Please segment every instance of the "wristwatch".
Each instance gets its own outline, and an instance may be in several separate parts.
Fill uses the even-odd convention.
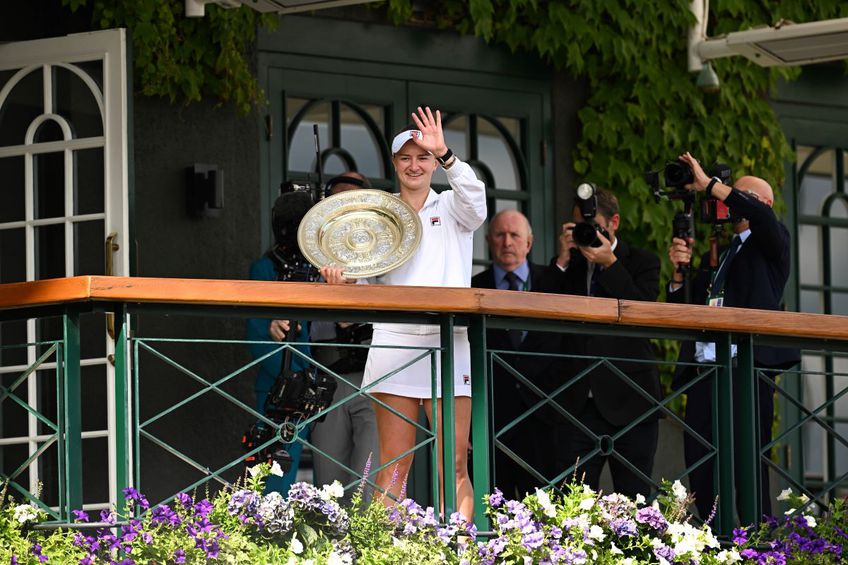
[[[705,193],[708,198],[714,198],[712,194],[712,190],[715,184],[722,182],[718,177],[713,176],[710,180],[705,189]]]
[[[450,160],[454,155],[451,149],[448,148],[446,153],[441,156],[436,156],[436,160],[444,167]]]

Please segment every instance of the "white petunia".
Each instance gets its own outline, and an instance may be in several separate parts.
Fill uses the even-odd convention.
[[[304,549],[304,547],[301,541],[296,538],[298,537],[293,537],[291,541],[291,548],[292,552],[298,555],[302,553]]]
[[[780,494],[777,496],[777,500],[781,501],[788,500],[789,500],[790,497],[792,493],[792,489],[791,488],[787,488],[783,490],[782,490]]]
[[[341,556],[334,551],[328,556],[326,563],[328,565],[347,565],[351,562],[349,558],[345,558]]]
[[[646,499],[642,494],[637,494],[635,498],[635,501],[637,505],[641,505],[645,503]]]
[[[808,515],[804,515],[804,517],[806,521],[809,528],[815,528],[816,526],[816,521],[814,517]]]
[[[37,521],[39,513],[37,508],[30,504],[22,504],[15,507],[14,512],[14,519],[22,524],[31,521]]]
[[[280,465],[277,461],[274,461],[271,466],[270,473],[272,475],[278,476],[280,477],[284,476],[284,473]]]
[[[261,472],[261,468],[262,464],[258,464],[256,465],[248,468],[248,473],[249,473],[251,477],[255,477]]]
[[[672,486],[672,492],[677,500],[682,500],[687,497],[687,493],[686,489],[679,480],[675,480]]]
[[[579,508],[582,510],[587,510],[591,509],[594,505],[595,503],[595,499],[593,498],[586,498],[580,501]]]
[[[328,485],[324,485],[321,492],[321,498],[325,500],[336,499],[342,497],[344,494],[344,489],[342,485],[338,480],[334,480],[332,484]]]
[[[549,517],[556,517],[556,509],[554,505],[553,505],[547,492],[544,491],[537,488],[536,491],[536,496],[539,503],[543,510],[545,515]]]
[[[724,550],[718,553],[716,557],[719,562],[724,563],[730,564],[737,563],[742,561],[741,555],[734,549],[729,550]]]
[[[605,539],[606,535],[603,530],[603,528],[597,525],[593,525],[589,528],[588,537],[598,541],[602,541]]]
[[[620,549],[613,543],[610,547],[610,552],[614,555],[622,555],[623,551]]]

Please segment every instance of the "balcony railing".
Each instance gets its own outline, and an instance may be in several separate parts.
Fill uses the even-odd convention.
[[[244,463],[240,454],[215,467],[190,455],[186,447],[173,439],[174,426],[166,423],[170,415],[206,395],[213,395],[245,413],[245,418],[259,422],[265,418],[251,407],[251,401],[234,393],[231,384],[247,377],[256,360],[212,376],[199,374],[178,359],[180,351],[199,341],[213,348],[244,348],[244,340],[198,340],[193,336],[156,336],[130,331],[136,316],[189,315],[253,318],[438,324],[441,330],[442,369],[453,366],[453,326],[468,326],[472,357],[472,477],[476,501],[493,488],[491,461],[495,448],[504,451],[541,482],[555,487],[573,473],[574,465],[549,476],[535,470],[498,438],[536,410],[548,410],[580,427],[580,422],[554,399],[589,371],[565,376],[555,391],[542,390],[508,363],[508,352],[492,350],[485,345],[487,328],[516,329],[715,341],[718,360],[698,377],[710,383],[714,400],[714,441],[699,440],[709,452],[697,465],[713,465],[720,501],[741,499],[739,521],[750,524],[760,519],[759,485],[762,461],[782,483],[811,496],[810,504],[825,503],[848,485],[848,433],[838,412],[848,387],[832,384],[847,375],[830,368],[826,371],[791,370],[776,384],[753,364],[754,344],[792,346],[843,362],[848,351],[847,317],[637,302],[611,299],[476,289],[403,287],[88,276],[0,285],[0,321],[48,319],[61,320],[61,337],[52,340],[0,344],[0,407],[11,405],[30,422],[26,435],[7,434],[9,412],[0,425],[0,477],[21,495],[35,498],[32,477],[56,483],[52,503],[39,502],[58,521],[68,521],[73,509],[83,508],[84,438],[109,436],[111,504],[124,486],[144,487],[144,444],[162,449],[203,476],[193,483],[175,485],[163,498],[214,482],[227,483],[229,474]],[[106,312],[114,340],[108,394],[111,405],[107,432],[82,431],[84,385],[81,378],[80,317],[92,312]],[[538,403],[499,431],[492,427],[491,376],[494,364],[508,366],[508,372],[538,396]],[[431,477],[437,476],[437,457],[443,457],[446,479],[445,511],[455,510],[453,408],[452,396],[446,395],[440,426],[446,430],[444,445],[438,445],[436,431],[417,424],[420,439],[412,451],[432,454]],[[767,381],[788,408],[772,443],[757,448],[757,387],[760,380]],[[164,390],[150,407],[141,391],[150,375],[148,365],[165,367],[194,381],[199,388],[186,398],[167,399]],[[814,423],[822,436],[827,471],[815,486],[804,475],[803,430]],[[622,374],[622,383],[650,401],[651,407],[633,425],[658,413],[693,435],[670,405],[687,389],[656,400]],[[823,376],[830,381],[831,397],[812,404],[798,396],[805,379]],[[737,521],[733,504],[719,504],[716,526],[727,534]],[[594,437],[597,446],[587,457],[615,454],[615,441],[627,428],[612,438]],[[27,362],[6,364],[2,352],[18,348],[27,350]],[[731,343],[737,344],[737,399],[731,385]],[[327,410],[335,410],[358,395],[370,395],[367,387],[336,401]],[[803,448],[792,454],[771,457],[776,447],[792,444]],[[323,414],[299,424],[296,440],[318,451],[299,431]],[[424,489],[439,502],[437,480]],[[734,456],[734,425],[743,445]],[[42,396],[24,393],[24,387],[42,387]],[[435,358],[436,348],[422,349],[419,356]],[[733,423],[733,404],[741,405],[739,421]],[[53,455],[49,466],[40,464],[48,450]],[[486,529],[485,517],[477,513],[478,528]],[[669,479],[684,478],[690,469],[682,469]],[[40,404],[45,394],[51,398],[49,410]],[[614,364],[615,358],[600,358],[596,364]],[[452,379],[444,379],[443,390],[452,391]],[[734,486],[734,473],[739,477],[739,493]],[[282,350],[293,344],[274,344]]]

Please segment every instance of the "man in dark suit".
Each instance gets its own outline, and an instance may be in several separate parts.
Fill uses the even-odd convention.
[[[740,177],[733,188],[725,185],[717,178],[709,178],[695,159],[687,152],[679,158],[693,169],[694,182],[686,187],[723,201],[730,209],[734,235],[730,245],[722,252],[718,265],[710,269],[708,254],[701,258],[700,267],[692,280],[692,303],[718,306],[781,310],[782,296],[790,271],[790,236],[786,227],[778,220],[773,211],[773,190],[765,180],[751,176]],[[712,441],[712,406],[711,383],[705,379],[693,385],[687,392],[686,423],[707,440]],[[675,238],[669,250],[669,257],[675,268],[674,277],[669,287],[668,302],[684,303],[685,299],[685,279],[679,271],[680,265],[690,265],[693,242]],[[689,480],[701,517],[708,517],[715,497],[712,464],[705,464],[689,473]],[[799,351],[792,349],[763,346],[754,346],[754,362],[756,367],[774,369],[768,373],[773,376],[799,362]],[[773,389],[761,380],[758,387],[759,446],[770,442],[773,417]],[[679,360],[683,362],[715,362],[715,344],[689,341],[682,344]],[[688,433],[684,438],[684,452],[687,466],[691,466],[707,454],[707,450]],[[767,467],[762,466],[761,496],[763,513],[771,513]],[[698,372],[696,367],[683,367],[678,369],[673,386],[679,387]],[[734,398],[737,385],[734,378]],[[734,445],[740,446],[737,437]]]
[[[495,215],[489,225],[487,236],[493,266],[472,278],[472,287],[533,292],[555,292],[559,274],[550,268],[530,263],[526,258],[534,242],[530,224],[523,214],[514,210],[504,210]],[[551,415],[545,410],[538,410],[529,417],[499,437],[500,447],[495,449],[495,485],[509,497],[522,497],[527,492],[547,484],[528,472],[505,452],[503,448],[510,450],[547,479],[555,477],[553,451],[555,440],[551,433],[551,423],[544,420]],[[496,362],[493,368],[493,417],[496,434],[512,421],[522,415],[542,398],[521,383],[508,370]],[[550,332],[490,329],[487,333],[487,345],[488,349],[524,352],[560,353],[562,335]],[[505,354],[502,358],[535,385],[547,392],[556,375],[558,359],[549,357]]]
[[[565,351],[582,357],[570,361],[568,379],[584,374],[556,398],[578,421],[561,424],[558,434],[562,438],[558,451],[558,469],[563,470],[574,465],[579,458],[578,476],[585,474],[584,481],[597,490],[602,467],[608,461],[616,492],[632,496],[649,493],[652,487],[622,461],[627,461],[647,477],[651,477],[658,436],[658,414],[639,420],[654,404],[646,395],[659,399],[660,386],[654,351],[648,339],[605,335],[574,335],[564,339]],[[560,252],[555,262],[562,275],[562,291],[569,294],[631,300],[655,301],[658,295],[660,262],[656,255],[629,245],[616,235],[620,222],[618,200],[607,190],[589,185],[594,192],[596,225],[605,230],[596,234],[595,246],[578,244],[574,237],[575,227],[584,220],[585,206],[574,206],[574,222],[564,223],[560,239]],[[627,358],[598,365],[599,357]],[[623,429],[638,419],[637,424],[624,434]],[[588,456],[595,448],[601,451]]]

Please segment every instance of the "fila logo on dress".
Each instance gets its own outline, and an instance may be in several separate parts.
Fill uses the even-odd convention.
[[[430,222],[431,226],[440,226],[441,224],[441,220],[439,216],[434,216],[430,217]]]

